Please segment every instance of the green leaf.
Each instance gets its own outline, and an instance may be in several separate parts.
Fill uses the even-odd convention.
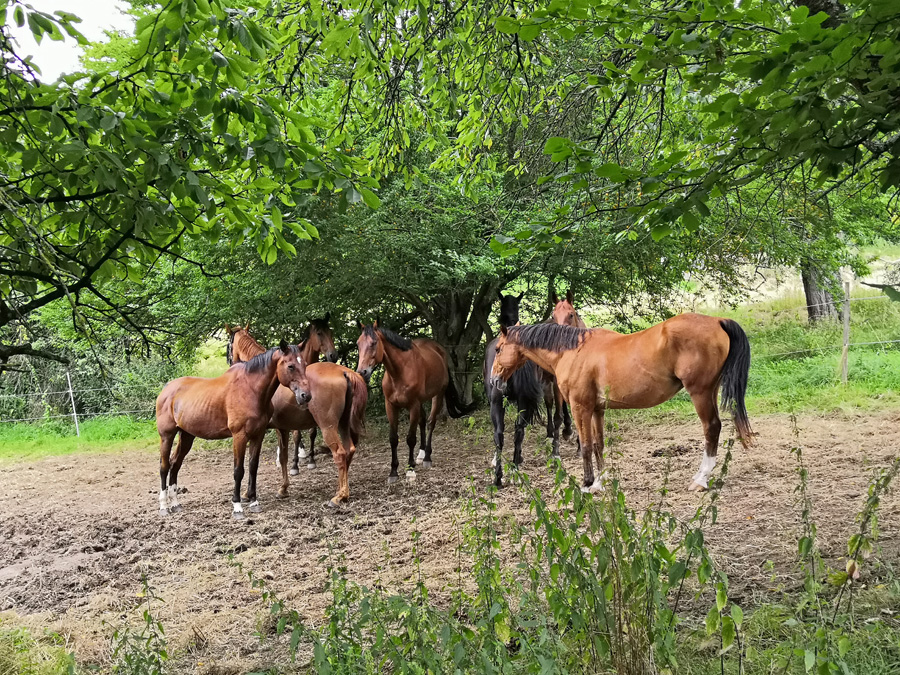
[[[229,60],[219,51],[215,51],[212,55],[212,62],[218,67],[223,68],[227,68],[229,64]]]
[[[719,654],[723,654],[731,648],[734,642],[736,634],[735,624],[731,617],[727,616],[722,618],[722,646]]]
[[[811,670],[815,663],[815,652],[812,650],[805,650],[804,655],[804,663],[805,669],[808,673]]]
[[[716,586],[716,605],[719,612],[723,610],[727,602],[727,593],[724,584],[720,582]]]
[[[599,177],[603,178],[607,178],[615,182],[622,182],[626,180],[626,177],[621,167],[615,163],[607,163],[594,169],[594,174]]]
[[[743,612],[741,608],[736,604],[732,604],[730,609],[730,613],[733,620],[736,626],[740,629],[742,625],[743,617]]]
[[[364,201],[367,206],[374,210],[379,208],[381,204],[379,197],[372,191],[366,188],[361,188],[360,190]]]
[[[839,638],[838,644],[838,648],[839,656],[842,658],[848,653],[851,647],[851,642],[846,636]]]
[[[518,32],[519,35],[524,41],[529,42],[533,41],[542,31],[542,26],[539,24],[528,24],[521,27]]]
[[[495,27],[499,32],[509,34],[514,34],[518,32],[520,25],[518,21],[509,17],[501,16],[496,19],[495,23]]]
[[[567,138],[559,137],[551,137],[546,140],[544,148],[544,154],[551,154],[559,152],[566,148],[569,141]]]

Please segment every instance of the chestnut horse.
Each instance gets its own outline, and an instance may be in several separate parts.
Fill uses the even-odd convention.
[[[381,326],[378,320],[368,326],[357,321],[361,334],[358,340],[359,360],[357,371],[368,381],[377,365],[384,364],[385,371],[382,383],[386,411],[390,427],[390,440],[392,455],[391,471],[388,480],[389,484],[398,481],[398,421],[399,409],[409,409],[410,427],[406,438],[409,450],[407,478],[414,481],[416,460],[414,453],[417,437],[417,425],[421,431],[421,443],[420,456],[426,469],[432,466],[432,437],[437,418],[446,399],[448,413],[451,417],[458,418],[473,411],[475,404],[463,407],[449,375],[446,351],[436,342],[429,339],[409,340]],[[424,402],[430,399],[431,403],[427,437]]]
[[[320,354],[325,356],[326,361],[336,363],[338,356],[334,343],[333,334],[329,326],[330,312],[327,312],[323,319],[312,319],[307,330],[307,336],[303,343],[302,355],[307,364],[318,363]],[[229,365],[248,360],[265,349],[248,333],[249,323],[245,327],[224,325],[230,336],[226,355]],[[315,442],[318,428],[314,425],[310,428],[309,445],[311,450],[308,454],[303,445],[300,428],[294,429],[293,459],[289,475],[299,475],[299,458],[308,458],[307,468],[315,468]],[[276,450],[276,463],[280,462],[279,453]]]
[[[312,400],[308,407],[297,405],[285,388],[279,388],[272,400],[274,410],[268,427],[276,430],[278,441],[278,458],[282,473],[283,482],[278,494],[280,498],[287,497],[289,483],[287,463],[291,431],[322,428],[324,442],[330,450],[338,473],[338,492],[326,505],[335,506],[349,499],[349,469],[363,430],[368,393],[365,381],[359,374],[341,365],[330,362],[316,362],[308,365],[306,371]],[[240,337],[244,355],[264,350],[245,330]],[[315,468],[314,455],[310,455],[311,466]],[[304,345],[304,353],[308,352],[307,341]],[[310,336],[315,332],[311,325]],[[296,468],[296,455],[293,462]]]
[[[700,468],[690,484],[691,490],[705,490],[715,464],[721,425],[717,407],[718,390],[722,386],[722,406],[732,411],[738,436],[746,448],[753,444],[753,439],[745,404],[745,396],[750,360],[750,346],[744,331],[735,321],[696,314],[682,314],[635,334],[625,335],[601,328],[588,329],[552,324],[517,326],[502,330],[492,371],[492,379],[498,387],[528,360],[553,373],[565,398],[570,402],[576,427],[582,446],[583,490],[601,489],[601,481],[594,481],[592,455],[596,456],[601,479],[603,475],[604,409],[628,409],[653,407],[669,399],[683,388],[689,393],[703,425],[706,444]]]
[[[196,437],[207,439],[233,438],[234,468],[233,518],[244,519],[240,490],[244,474],[244,460],[248,444],[250,449],[250,472],[247,495],[249,512],[261,512],[256,489],[256,482],[261,444],[273,409],[272,398],[277,390],[283,390],[298,404],[303,405],[311,400],[305,365],[298,348],[282,340],[280,347],[260,354],[249,361],[232,367],[221,376],[214,378],[182,377],[166,384],[156,401],[156,418],[160,441],[160,471],[161,487],[159,495],[160,514],[165,515],[183,510],[177,498],[177,481],[179,470]],[[181,434],[173,457],[170,452],[176,434]]]
[[[486,395],[490,405],[490,414],[494,433],[495,449],[492,465],[495,470],[494,484],[499,488],[502,484],[502,453],[504,442],[505,413],[504,398],[516,404],[518,410],[515,425],[513,463],[518,468],[522,462],[522,446],[526,426],[534,423],[535,416],[539,416],[541,402],[545,405],[547,413],[546,426],[547,436],[552,441],[552,456],[559,457],[559,430],[562,419],[559,410],[555,378],[530,362],[514,372],[503,391],[492,385],[490,375],[495,355],[497,337],[486,347],[483,372]],[[510,295],[505,296],[498,292],[500,303],[500,327],[508,327],[519,323],[519,305],[524,293],[518,296]],[[558,406],[554,416],[554,405]]]

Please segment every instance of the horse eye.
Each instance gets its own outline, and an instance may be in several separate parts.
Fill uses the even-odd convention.
[[[289,370],[293,371],[295,370],[295,366],[292,364],[291,363],[288,367]]]

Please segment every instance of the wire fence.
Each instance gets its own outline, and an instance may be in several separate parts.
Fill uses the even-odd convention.
[[[155,399],[163,383],[144,382],[126,383],[117,382],[108,386],[93,386],[81,388],[73,386],[70,374],[66,370],[65,389],[55,388],[49,391],[34,391],[0,394],[0,424],[9,424],[71,419],[76,429],[76,434],[80,435],[79,420],[102,417],[125,416],[148,418],[155,414]],[[753,360],[775,360],[804,355],[842,351],[842,382],[847,383],[849,363],[848,357],[850,349],[894,345],[900,344],[900,338],[874,341],[850,342],[851,303],[890,299],[885,295],[850,298],[847,284],[842,304],[843,334],[841,343],[759,355]],[[29,414],[2,418],[2,411],[10,408],[3,403],[8,401],[31,402],[32,410],[36,404],[44,409],[44,414]],[[118,400],[125,404],[121,409],[113,408],[101,410],[93,409],[85,402],[100,392],[108,393],[104,400]],[[773,312],[773,317],[792,311],[805,310],[833,303],[816,303],[785,308]],[[451,374],[479,377],[483,374],[481,368],[450,368]],[[480,342],[457,345],[471,351],[485,347],[490,340],[486,338]],[[761,337],[749,333],[748,338],[752,341]],[[22,405],[20,409],[27,410],[28,405]]]

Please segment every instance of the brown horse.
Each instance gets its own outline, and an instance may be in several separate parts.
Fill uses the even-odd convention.
[[[586,325],[577,312],[574,307],[574,295],[571,289],[568,290],[565,297],[561,299],[557,297],[555,289],[551,292],[551,301],[554,306],[551,317],[553,322],[560,325],[567,325],[586,329]]]
[[[272,399],[277,389],[286,391],[299,406],[311,401],[305,366],[298,348],[282,341],[280,347],[260,354],[249,361],[232,367],[221,376],[214,378],[182,377],[166,384],[156,401],[156,418],[160,441],[160,469],[161,489],[159,495],[160,515],[183,510],[177,499],[177,477],[182,464],[192,445],[194,438],[215,439],[233,438],[234,467],[233,517],[238,520],[244,517],[240,493],[246,449],[250,446],[250,472],[247,495],[249,512],[261,512],[256,489],[256,481],[261,444],[273,410]],[[175,434],[180,434],[175,454],[170,456]]]
[[[337,494],[327,505],[334,506],[349,499],[349,469],[363,430],[368,393],[365,381],[359,374],[339,364],[328,362],[308,364],[306,371],[312,400],[308,406],[298,406],[286,388],[279,388],[272,399],[273,411],[268,427],[276,430],[278,441],[278,460],[282,472],[283,482],[278,494],[279,498],[287,497],[289,483],[287,461],[291,431],[321,428],[324,440],[331,452],[338,474],[339,481]],[[262,352],[264,348],[247,333],[239,335],[244,356]],[[310,455],[310,467],[315,467],[314,455]],[[307,340],[303,346],[303,353],[309,353]],[[314,336],[315,330],[311,325],[310,338]],[[294,457],[294,468],[298,460]],[[292,470],[291,475],[298,473]]]
[[[303,343],[302,357],[307,364],[318,363],[320,354],[325,356],[326,361],[336,363],[338,356],[334,342],[332,330],[329,325],[330,311],[322,319],[312,319],[307,330],[307,336]],[[237,326],[233,328],[225,325],[226,331],[230,334],[227,353],[228,365],[248,360],[265,349],[248,333],[249,323],[244,327]],[[290,475],[299,475],[299,458],[308,458],[307,468],[315,468],[315,443],[318,427],[304,427],[310,431],[309,442],[310,450],[308,454],[304,447],[300,428],[294,429],[293,458]],[[279,451],[276,451],[276,463],[280,462]]]
[[[437,418],[446,400],[449,416],[458,418],[472,411],[475,405],[462,406],[449,374],[446,352],[437,342],[429,339],[409,340],[381,326],[377,320],[368,326],[357,322],[361,332],[358,342],[359,360],[357,371],[368,381],[377,365],[384,364],[385,371],[382,383],[386,411],[390,427],[390,440],[392,455],[391,471],[388,480],[389,484],[398,481],[398,417],[400,409],[409,409],[410,427],[406,438],[409,450],[407,478],[415,481],[416,459],[414,455],[419,425],[421,434],[420,456],[426,469],[432,467],[432,437]],[[431,399],[431,407],[426,441],[426,422],[424,412],[424,402]]]
[[[601,328],[588,329],[552,324],[517,326],[502,330],[492,371],[492,380],[501,386],[527,359],[555,374],[562,393],[571,405],[576,428],[582,445],[583,489],[600,489],[602,481],[594,481],[592,455],[596,456],[601,480],[603,475],[603,448],[604,412],[607,408],[624,409],[653,407],[669,399],[683,388],[689,393],[703,425],[706,444],[701,465],[690,486],[691,490],[705,490],[715,463],[721,426],[717,403],[720,383],[722,387],[722,405],[732,411],[738,436],[746,448],[753,444],[752,434],[744,402],[750,359],[750,346],[744,331],[735,321],[696,314],[683,314],[637,333],[625,335]]]

